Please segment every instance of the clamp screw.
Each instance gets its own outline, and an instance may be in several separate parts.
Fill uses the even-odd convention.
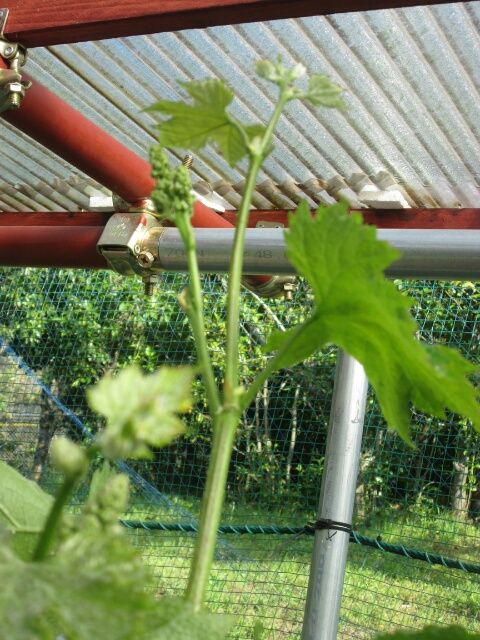
[[[20,94],[16,93],[11,93],[7,98],[8,107],[11,109],[19,109],[21,105],[21,99]]]
[[[286,282],[283,286],[283,294],[284,298],[288,301],[291,301],[293,296],[293,292],[295,291],[295,284],[291,282]]]
[[[144,287],[144,292],[145,296],[152,297],[155,289],[156,280],[155,277],[152,276],[148,276],[143,279]]]
[[[138,254],[137,259],[140,266],[144,268],[148,268],[154,263],[155,259],[154,255],[151,252],[147,251],[143,251]]]
[[[8,56],[12,55],[14,51],[14,47],[10,45],[6,47],[5,47],[4,51],[4,55],[7,56]]]

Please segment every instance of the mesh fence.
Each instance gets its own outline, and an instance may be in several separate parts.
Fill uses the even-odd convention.
[[[470,425],[452,414],[438,421],[413,412],[415,451],[387,430],[374,398],[370,395],[356,499],[355,536],[350,547],[339,634],[339,638],[372,638],[377,631],[419,627],[428,622],[464,624],[471,631],[480,631],[479,553],[480,539],[477,522],[480,515],[480,444]],[[106,372],[136,361],[148,372],[163,363],[175,364],[193,361],[194,347],[185,315],[176,300],[186,281],[182,275],[164,275],[153,298],[144,298],[141,283],[102,271],[0,270],[0,457],[53,492],[58,479],[48,464],[48,449],[53,435],[62,432],[81,440],[102,425],[86,404],[85,389]],[[209,593],[210,607],[236,614],[238,622],[232,638],[252,638],[254,624],[262,622],[266,638],[293,639],[300,634],[313,538],[299,531],[315,515],[322,473],[335,361],[333,348],[300,365],[272,376],[242,419],[230,470],[227,499],[222,520],[226,532],[220,535]],[[185,587],[209,453],[210,425],[200,383],[196,382],[194,410],[190,416],[187,436],[157,453],[150,463],[122,463],[120,467],[131,477],[134,490],[129,512],[125,514],[130,534],[155,572],[157,593],[179,593]],[[421,340],[453,345],[478,363],[480,291],[474,283],[417,282],[398,285],[414,299]],[[262,346],[272,329],[284,329],[308,313],[312,295],[301,284],[292,302],[265,301],[246,291],[243,298],[241,353],[244,380],[266,364]],[[225,313],[225,282],[219,277],[204,278],[209,337],[217,372],[222,362]],[[262,534],[253,525],[272,525],[274,533]],[[85,488],[79,489],[77,501],[84,500]]]

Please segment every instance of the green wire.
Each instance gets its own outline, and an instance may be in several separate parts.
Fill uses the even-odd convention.
[[[350,535],[350,542],[356,544],[369,547],[389,553],[405,557],[409,559],[427,562],[432,565],[440,565],[450,569],[457,569],[469,573],[480,574],[480,564],[467,562],[437,554],[401,545],[397,545],[384,542],[379,538],[366,537],[354,531]],[[273,535],[314,535],[315,530],[312,526],[294,527],[271,525],[221,525],[217,531],[222,534],[234,534],[241,535],[250,534]],[[142,529],[150,531],[156,531],[194,533],[198,531],[198,525],[193,523],[164,523],[156,521],[120,520],[121,524],[130,529]]]

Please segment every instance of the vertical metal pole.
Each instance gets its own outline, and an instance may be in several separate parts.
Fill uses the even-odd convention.
[[[328,520],[351,525],[359,463],[368,383],[363,367],[353,358],[339,351],[337,362],[324,469],[318,513],[318,521]],[[333,529],[316,529],[302,635],[302,640],[335,640],[337,632],[349,540],[349,532]]]

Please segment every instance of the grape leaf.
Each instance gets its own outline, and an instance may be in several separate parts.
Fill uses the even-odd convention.
[[[384,634],[376,636],[375,640],[480,640],[480,635],[475,633],[470,633],[460,626],[454,625],[446,627],[438,627],[433,625],[424,627],[424,629],[417,631],[397,631],[391,634]]]
[[[13,534],[13,544],[17,552],[26,558],[35,545],[38,534],[42,529],[52,504],[52,497],[43,491],[38,485],[24,477],[14,469],[4,462],[0,462],[0,524]]]
[[[25,562],[17,558],[3,539],[0,551],[0,611],[2,634],[10,640],[50,640],[61,637],[71,640],[90,640],[94,638],[107,638],[111,640],[176,640],[181,637],[187,640],[223,640],[231,624],[230,618],[207,613],[194,614],[187,603],[179,599],[164,598],[158,601],[152,593],[150,574],[143,565],[138,552],[128,545],[121,535],[108,535],[103,531],[99,533],[78,532],[64,547],[60,547],[55,555],[42,562]]]
[[[144,375],[138,366],[133,365],[124,369],[115,377],[107,375],[94,387],[89,390],[87,395],[90,406],[107,419],[106,429],[96,438],[104,455],[110,459],[125,458],[145,458],[151,457],[150,447],[164,447],[184,431],[185,427],[178,414],[187,412],[191,406],[191,388],[194,371],[191,367],[162,367],[153,374]]]
[[[415,339],[416,325],[409,312],[412,302],[397,291],[395,285],[384,277],[383,270],[399,256],[399,252],[386,243],[377,240],[375,227],[363,225],[359,214],[349,216],[347,204],[342,203],[319,209],[315,217],[311,216],[307,203],[302,203],[291,218],[286,237],[288,257],[299,273],[307,278],[314,292],[315,306],[313,314],[303,323],[286,332],[273,334],[265,346],[268,351],[282,350],[278,358],[278,368],[288,367],[304,360],[327,344],[336,344],[363,364],[389,426],[409,442],[409,403],[440,418],[447,408],[472,420],[476,427],[480,429],[480,406],[476,400],[477,392],[466,376],[476,372],[476,367],[455,351],[442,346],[427,346]]]
[[[209,142],[216,143],[221,153],[231,166],[235,166],[248,152],[247,145],[249,140],[264,133],[263,125],[256,125],[244,126],[234,119],[226,110],[233,100],[233,93],[222,81],[215,79],[181,83],[193,100],[193,104],[163,100],[158,101],[146,110],[158,112],[171,116],[170,119],[158,125],[160,144],[165,147],[178,147],[194,150],[202,148]]]
[[[309,81],[308,89],[303,98],[315,106],[321,106],[331,108],[336,108],[341,110],[345,110],[346,106],[340,95],[345,91],[339,86],[335,84],[326,75],[312,75]]]

